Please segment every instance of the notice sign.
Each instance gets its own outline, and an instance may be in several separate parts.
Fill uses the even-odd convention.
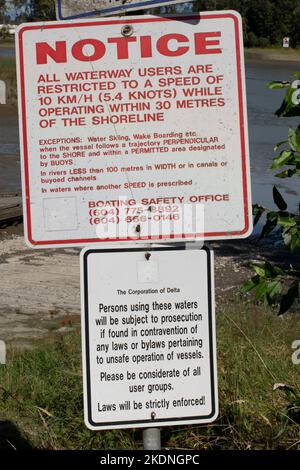
[[[83,350],[85,417],[86,425],[91,429],[109,429],[212,422],[217,416],[218,410],[216,367],[214,304],[213,292],[212,253],[207,250],[186,250],[175,248],[154,248],[148,252],[144,249],[134,249],[130,251],[86,249],[81,253]]]
[[[124,13],[130,11],[142,10],[179,3],[183,3],[187,0],[118,0],[76,0],[78,1],[70,0],[56,0],[56,11],[58,20],[74,19],[91,16],[101,16],[114,15],[118,13]]]
[[[21,25],[17,35],[18,80],[24,205],[27,243],[35,247],[72,246],[103,242],[118,242],[242,238],[251,233],[251,209],[249,177],[248,145],[241,20],[234,11],[175,17],[142,16],[133,18],[93,20]]]

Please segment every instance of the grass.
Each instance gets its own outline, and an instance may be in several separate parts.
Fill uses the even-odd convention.
[[[286,383],[299,393],[300,365],[293,365],[291,359],[292,352],[291,345],[295,339],[300,339],[300,316],[296,315],[277,317],[271,312],[245,304],[239,307],[239,312],[229,305],[224,313],[219,314],[217,320],[220,415],[216,422],[208,426],[162,427],[162,442],[165,449],[300,449],[300,424],[292,420],[280,439],[274,439],[280,428],[280,413],[287,403],[285,396],[280,390],[272,391],[275,383]],[[130,430],[91,432],[83,425],[80,339],[78,331],[56,341],[25,352],[9,351],[7,366],[0,366],[0,419],[13,422],[21,433],[17,440],[17,431],[8,439],[0,439],[0,447],[20,448],[26,445],[34,448],[53,449],[142,449],[142,430]]]
[[[11,47],[15,45],[15,36],[9,36],[11,37],[1,38],[0,41],[0,47]]]
[[[15,58],[13,57],[0,57],[0,76],[2,80],[5,79],[12,79],[16,80],[16,65]]]
[[[300,60],[300,48],[295,48],[297,49],[289,48],[278,47],[274,47],[262,48],[245,48],[245,55],[246,59],[253,58],[263,60],[279,61],[283,60],[284,61],[296,61]]]
[[[291,47],[287,48],[285,48],[280,45],[272,45],[274,46],[264,47],[247,47],[246,49],[249,51],[264,51],[275,52],[279,52],[283,54],[290,54],[299,55],[300,51],[300,47],[298,46],[295,48]]]
[[[6,100],[7,104],[13,105],[17,105],[17,89],[16,68],[15,57],[0,57],[0,80],[4,81],[6,85]]]

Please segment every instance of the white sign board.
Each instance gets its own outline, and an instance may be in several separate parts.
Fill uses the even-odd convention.
[[[186,0],[110,0],[56,0],[56,14],[58,20],[74,19],[92,16],[103,16],[114,15],[118,13],[124,13],[130,11],[142,10],[186,2]]]
[[[153,248],[149,253],[145,249],[121,250],[99,250],[90,248],[81,252],[83,349],[85,423],[91,430],[206,423],[216,420],[218,412],[213,274],[212,269],[212,253],[207,250],[185,250],[178,248]]]
[[[283,40],[283,48],[289,48],[290,46],[290,38],[288,37],[284,37]]]
[[[0,364],[6,364],[6,345],[4,341],[0,340]]]
[[[35,247],[71,246],[102,242],[173,241],[204,239],[246,238],[252,230],[246,102],[241,19],[235,12],[217,12],[175,17],[146,16],[130,18],[24,24],[18,28],[17,39],[18,85],[25,229],[28,245]]]
[[[6,85],[4,81],[2,80],[0,80],[0,104],[6,104]]]

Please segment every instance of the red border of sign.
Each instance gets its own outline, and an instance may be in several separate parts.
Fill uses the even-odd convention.
[[[226,18],[233,19],[235,26],[236,54],[238,77],[239,113],[242,159],[242,175],[244,202],[244,213],[245,227],[242,231],[228,232],[209,232],[202,234],[178,234],[141,237],[141,236],[124,238],[108,239],[103,240],[98,238],[63,240],[55,240],[35,241],[32,237],[31,218],[30,195],[29,170],[27,137],[26,118],[26,105],[24,75],[23,36],[26,31],[41,29],[40,25],[21,26],[18,36],[19,42],[19,54],[20,74],[21,96],[22,122],[24,161],[25,185],[26,210],[27,232],[28,240],[32,246],[61,245],[72,245],[76,244],[81,245],[93,243],[105,243],[144,241],[178,240],[206,238],[211,239],[211,237],[222,238],[237,236],[241,237],[247,233],[249,229],[248,201],[249,201],[247,182],[246,163],[245,119],[243,105],[243,84],[241,66],[241,49],[239,33],[239,25],[238,18],[235,14],[228,12],[229,13],[203,15],[202,19],[211,19]],[[56,23],[44,25],[42,29],[51,29],[72,28],[75,26],[91,26],[121,24],[128,23],[129,18],[106,21],[99,20],[95,21],[81,22]],[[180,21],[201,18],[201,12],[200,14],[181,16],[130,19],[130,23],[154,23],[168,21]]]

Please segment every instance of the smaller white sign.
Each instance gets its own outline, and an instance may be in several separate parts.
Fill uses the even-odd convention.
[[[0,364],[6,364],[6,345],[4,341],[0,340]]]
[[[290,46],[290,39],[289,37],[285,37],[284,39],[283,37],[283,47],[285,48],[289,48]]]
[[[6,85],[4,81],[2,80],[0,80],[0,104],[4,104],[5,106],[6,102]]]
[[[82,312],[82,327],[85,417],[86,426],[93,430],[138,427],[146,427],[208,423],[214,421],[218,414],[213,271],[212,264],[213,253],[206,249],[185,250],[179,247],[152,247],[148,252],[146,248],[100,250],[86,248],[81,252]]]
[[[81,0],[77,1],[71,0],[56,0],[56,15],[58,20],[66,20],[94,16],[103,16],[114,15],[118,13],[124,13],[130,11],[144,10],[157,7],[170,5],[178,3],[186,3],[188,0]]]

